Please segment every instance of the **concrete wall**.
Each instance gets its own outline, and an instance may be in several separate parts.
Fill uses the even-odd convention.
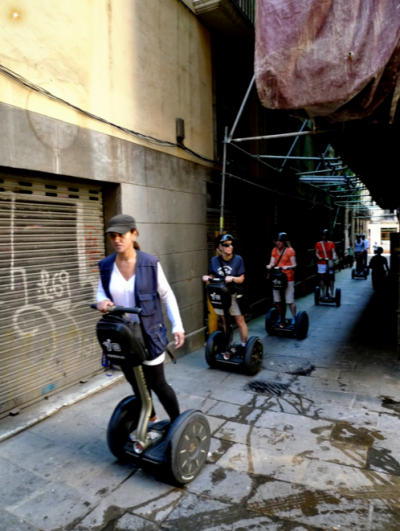
[[[185,145],[204,157],[213,158],[213,127],[211,41],[210,34],[191,11],[193,2],[176,0],[72,0],[55,3],[49,0],[3,0],[0,7],[0,28],[3,43],[0,53],[0,63],[37,85],[78,107],[123,127],[170,142],[176,143],[176,118],[185,119]],[[64,178],[96,180],[104,185],[105,219],[119,212],[131,214],[137,219],[142,249],[159,257],[178,299],[189,341],[187,351],[203,344],[203,289],[200,277],[207,271],[205,182],[209,177],[210,165],[180,149],[153,145],[83,114],[9,79],[0,70],[0,167],[43,173]]]
[[[72,0],[56,2],[49,0],[2,0],[0,7],[0,32],[2,36],[0,63],[43,88],[75,105],[118,125],[172,142],[176,142],[175,121],[177,117],[185,119],[186,145],[205,157],[213,158],[212,119],[212,87],[211,46],[209,32],[180,0],[84,0]],[[0,73],[0,102],[62,120],[70,124],[104,133],[138,143],[143,142],[105,124],[84,116],[78,112],[22,86]],[[192,156],[177,148],[153,147],[179,157],[194,160]]]
[[[0,166],[28,171],[43,172],[49,176],[57,174],[57,178],[95,180],[104,184],[105,219],[121,212],[133,215],[137,219],[140,236],[139,242],[143,250],[159,257],[167,276],[177,297],[188,339],[185,351],[190,351],[201,346],[204,341],[203,324],[203,286],[200,278],[207,270],[206,231],[206,183],[210,171],[207,167],[129,142],[94,131],[88,130],[0,103]],[[52,146],[51,138],[57,139],[57,146]]]

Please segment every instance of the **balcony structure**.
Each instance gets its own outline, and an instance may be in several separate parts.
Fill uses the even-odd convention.
[[[197,16],[210,31],[216,34],[230,36],[236,38],[254,38],[255,0],[194,0],[193,5]]]

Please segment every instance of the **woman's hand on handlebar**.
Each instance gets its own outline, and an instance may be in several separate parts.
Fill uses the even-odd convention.
[[[110,306],[114,306],[114,303],[111,301],[107,299],[104,300],[97,303],[97,308],[100,312],[105,313],[107,313],[107,308]]]
[[[212,277],[208,276],[209,275],[205,275],[202,277],[202,281],[204,282],[208,282]]]
[[[184,345],[185,335],[183,332],[175,332],[174,335],[175,345],[175,349],[177,349]]]

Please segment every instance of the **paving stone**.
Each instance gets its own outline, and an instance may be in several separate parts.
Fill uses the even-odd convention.
[[[369,531],[399,531],[400,513],[400,509],[396,509],[385,505],[378,505],[374,502],[372,517],[372,522],[371,520]]]
[[[248,405],[253,404],[255,399],[254,395],[248,392],[239,390],[238,389],[232,390],[232,388],[223,386],[219,386],[218,388],[211,392],[210,397],[211,398],[217,401],[229,402],[229,403],[241,405]]]
[[[137,509],[152,512],[156,517],[158,513],[157,507],[149,508],[148,504],[156,500],[162,513],[166,510],[163,500],[168,499],[171,503],[171,512],[177,499],[184,496],[184,491],[175,489],[169,485],[155,480],[154,476],[142,470],[138,470],[135,474],[102,500],[79,524],[77,529],[80,531],[79,525],[84,529],[88,528],[92,531],[100,531],[111,520],[115,520],[123,515],[126,511],[133,512]]]
[[[210,426],[211,435],[213,435],[226,421],[223,419],[222,419],[208,415],[206,415],[208,421]]]
[[[275,478],[282,481],[295,482],[300,482],[305,473],[310,462],[307,458],[290,455],[269,455],[265,449],[255,448],[240,444],[234,444],[218,462],[219,467],[229,468],[250,474],[256,474]]]
[[[263,428],[259,428],[255,426],[250,426],[243,424],[227,421],[224,425],[215,435],[215,437],[236,443],[244,444],[252,447],[263,448],[267,449],[269,454],[281,454],[286,445],[289,436],[288,434],[278,430]]]
[[[215,406],[211,408],[208,412],[209,415],[217,417],[221,417],[225,419],[234,419],[239,422],[247,423],[252,421],[256,419],[261,415],[262,411],[251,407],[246,405],[242,406],[225,402],[218,402]]]
[[[333,491],[311,489],[298,484],[293,484],[276,481],[267,481],[256,489],[255,494],[246,502],[246,507],[261,513],[311,525],[327,530],[338,529],[353,529],[359,531],[369,531],[369,519],[370,505],[367,501],[361,500],[348,499]]]
[[[387,474],[381,474],[376,472],[354,468],[337,464],[317,461],[311,461],[301,481],[302,484],[321,490],[327,489],[332,490],[336,490],[346,497],[367,500],[374,500],[399,508],[400,504],[399,489],[400,491],[400,478]]]
[[[196,531],[241,531],[245,529],[249,529],[275,531],[280,531],[281,527],[267,516],[261,516],[255,512],[246,509],[237,504],[232,505],[212,499],[205,499],[189,494],[173,512],[162,525],[170,531],[193,531],[195,525]]]
[[[379,429],[381,429],[387,431],[394,431],[398,433],[400,430],[400,418],[395,415],[391,414],[386,414],[384,413],[379,415]]]
[[[256,426],[265,428],[276,429],[280,431],[294,433],[303,433],[308,434],[311,430],[315,430],[316,433],[329,437],[333,424],[332,422],[324,420],[310,418],[310,417],[285,413],[281,413],[268,411],[260,416],[256,422]]]
[[[210,443],[210,448],[207,460],[208,463],[215,463],[219,460],[221,456],[225,454],[227,450],[234,444],[226,440],[222,440],[212,437]]]
[[[372,411],[358,410],[351,408],[339,407],[328,405],[322,405],[314,412],[317,417],[333,421],[337,420],[340,421],[346,421],[353,424],[369,427],[377,427],[379,422],[379,414]]]
[[[4,458],[0,457],[0,507],[8,507],[12,504],[18,503],[33,494],[39,489],[45,488],[50,482],[44,478],[11,462]]]
[[[253,478],[246,473],[220,467],[219,465],[207,465],[195,480],[187,485],[187,489],[192,493],[213,498],[222,501],[234,504],[242,504],[244,500],[248,498],[253,488]]]
[[[31,522],[42,530],[47,531],[51,531],[72,525],[76,521],[82,519],[92,508],[90,501],[75,489],[67,485],[56,482],[52,482],[47,489],[43,489],[25,500],[8,507],[7,510],[19,518]]]
[[[182,411],[189,409],[193,409],[203,411],[201,412],[206,413],[213,407],[217,404],[217,401],[212,399],[194,395],[190,395],[186,393],[181,392],[177,392],[177,397]],[[160,406],[157,406],[156,411],[158,411]]]
[[[4,509],[0,509],[0,517],[1,529],[5,531],[40,531],[38,527],[29,522],[23,520],[10,513]]]

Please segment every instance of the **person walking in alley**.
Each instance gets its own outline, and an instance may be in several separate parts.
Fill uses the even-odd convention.
[[[163,364],[168,341],[162,313],[161,300],[166,304],[169,319],[173,326],[172,331],[175,341],[175,348],[180,348],[184,343],[184,331],[176,299],[166,278],[158,259],[141,251],[137,241],[138,234],[135,219],[128,215],[117,215],[109,220],[106,232],[109,236],[116,253],[108,256],[99,262],[100,277],[97,293],[97,309],[105,314],[109,306],[141,307],[142,311],[142,321],[144,337],[149,357],[143,362],[144,375],[149,389],[154,391],[172,421],[176,419],[180,413],[178,401],[174,391],[165,379]],[[136,396],[141,397],[132,371],[122,369],[126,378],[132,386]],[[126,320],[133,323],[139,319],[133,314],[126,314]],[[153,408],[151,421],[157,420]]]
[[[297,266],[296,257],[296,253],[288,241],[287,233],[283,232],[279,232],[276,242],[276,245],[272,251],[270,262],[266,267],[270,270],[275,267],[280,267],[287,277],[287,286],[284,293],[279,290],[273,289],[273,299],[280,316],[277,322],[278,326],[285,327],[286,304],[289,304],[290,310],[292,315],[292,319],[289,327],[294,327],[296,315],[296,308],[294,300],[294,270]]]
[[[383,251],[383,247],[378,247],[376,255],[371,258],[369,265],[369,267],[372,271],[372,276],[371,274],[373,289],[378,292],[383,290],[384,285],[386,276],[389,272],[387,257],[382,256]]]
[[[321,240],[315,244],[315,253],[318,260],[317,266],[320,277],[320,281],[321,297],[324,298],[329,297],[329,289],[331,292],[331,297],[334,298],[334,283],[335,279],[334,266],[334,260],[336,260],[336,250],[334,242],[329,241],[329,231],[326,229],[322,231]]]
[[[248,328],[244,316],[244,309],[241,304],[243,297],[243,285],[245,277],[245,269],[242,257],[233,253],[234,238],[229,234],[224,234],[217,237],[216,241],[216,245],[219,255],[212,258],[209,270],[209,274],[202,277],[203,282],[207,282],[212,278],[219,278],[224,279],[232,295],[232,302],[228,313],[233,316],[238,327],[242,348],[246,346],[248,335]],[[226,325],[223,310],[216,309],[215,311],[221,318],[226,333]]]

